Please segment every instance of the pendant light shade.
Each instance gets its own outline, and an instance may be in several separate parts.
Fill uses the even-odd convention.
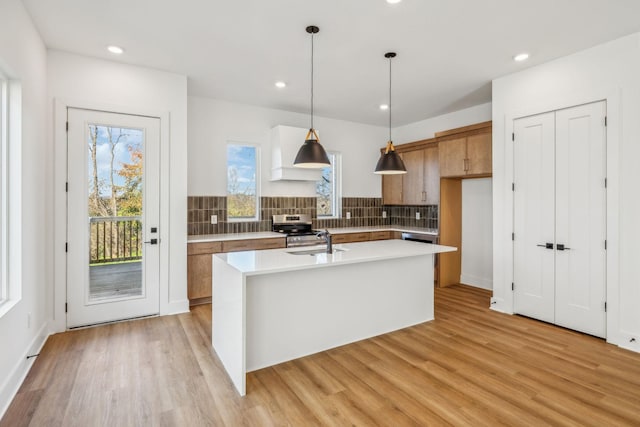
[[[311,35],[311,125],[304,142],[302,146],[299,150],[294,161],[294,166],[304,168],[323,168],[331,165],[326,152],[320,143],[318,136],[313,126],[313,44],[314,34],[319,32],[318,26],[308,26],[305,31]]]
[[[402,174],[407,173],[406,168],[401,158],[395,150],[391,141],[388,141],[386,150],[379,159],[376,165],[375,172],[373,173],[380,174]]]
[[[387,52],[384,57],[389,59],[389,109],[388,107],[389,114],[389,139],[386,148],[377,163],[374,173],[379,174],[402,174],[407,173],[404,163],[395,150],[391,137],[391,114],[392,110],[391,105],[391,59],[396,56],[396,52]]]

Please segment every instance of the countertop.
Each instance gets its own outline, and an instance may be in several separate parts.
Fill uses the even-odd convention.
[[[266,250],[235,252],[213,255],[245,275],[265,274],[316,268],[329,267],[344,264],[350,264],[433,254],[456,251],[457,248],[445,246],[420,243],[395,239],[343,244],[337,244],[332,247],[339,250],[332,254],[322,253],[314,255],[295,255],[290,253],[324,248],[324,245],[310,247],[274,249]]]
[[[187,241],[189,243],[197,243],[221,241],[236,240],[261,239],[283,237],[285,236],[282,233],[270,232],[250,232],[248,233],[214,234],[202,235],[189,235]],[[387,231],[410,232],[433,235],[438,236],[438,230],[425,228],[413,227],[387,226],[373,226],[369,227],[358,227],[336,228],[329,228],[328,231],[332,234],[340,234],[366,232]]]

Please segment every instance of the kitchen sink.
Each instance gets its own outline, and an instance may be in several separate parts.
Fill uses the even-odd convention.
[[[288,254],[297,255],[309,255],[314,256],[319,254],[326,253],[326,249],[324,248],[319,248],[321,249],[301,250],[291,251],[287,251]],[[344,249],[334,248],[332,253],[345,251]]]

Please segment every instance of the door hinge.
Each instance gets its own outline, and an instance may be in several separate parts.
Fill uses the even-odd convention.
[[[68,303],[65,302],[65,313],[69,312],[68,311]]]
[[[604,305],[604,311],[607,312],[607,303],[605,300]]]
[[[512,232],[512,236],[510,237],[512,237],[512,241],[516,240],[515,239],[515,233]]]
[[[607,188],[607,178],[605,178],[604,181],[604,187]]]
[[[607,116],[605,116],[604,119],[604,125],[606,128],[607,124]]]
[[[69,127],[69,123],[67,120],[66,125],[66,130],[68,133]]]
[[[513,292],[514,290],[514,283],[513,281],[511,285],[512,285],[511,288]]]
[[[512,141],[515,141],[515,133],[512,133]]]
[[[604,245],[604,249],[607,250],[607,241],[605,238]]]
[[[512,191],[515,191],[515,183],[512,183]]]
[[[65,252],[68,252],[68,242],[65,242]]]
[[[68,182],[66,182],[65,185],[65,192],[68,192],[69,186]]]

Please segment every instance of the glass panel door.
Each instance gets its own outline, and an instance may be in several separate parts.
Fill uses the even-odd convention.
[[[69,109],[68,156],[68,249],[67,258],[68,328],[159,313],[159,235],[158,231],[159,213],[159,119],[79,109]]]

